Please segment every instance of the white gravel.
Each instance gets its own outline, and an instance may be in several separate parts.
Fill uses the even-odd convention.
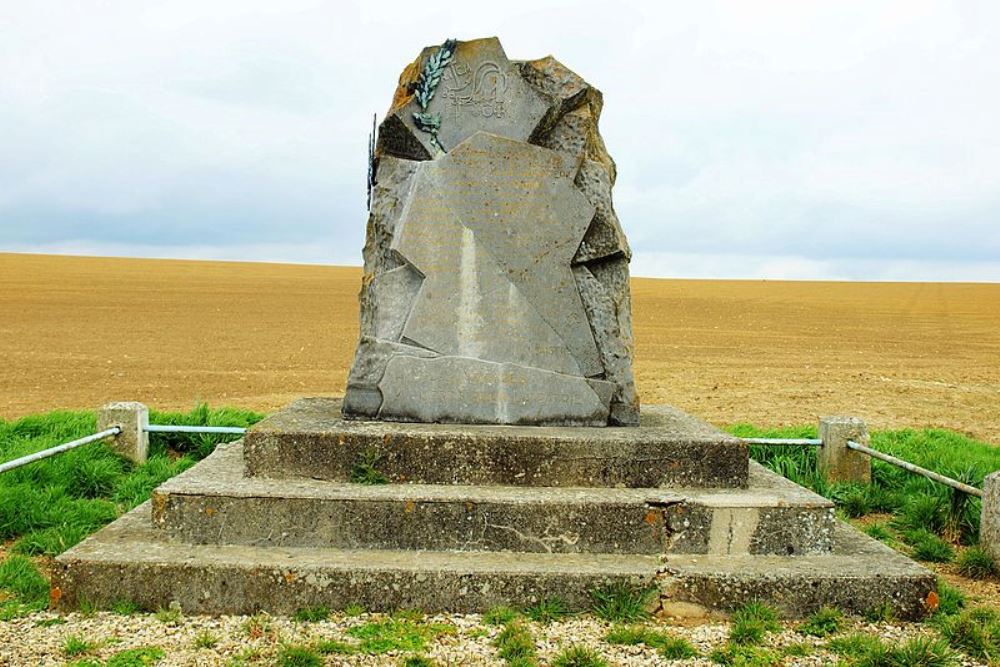
[[[257,631],[249,631],[247,616],[203,617],[182,617],[176,624],[163,622],[154,615],[140,614],[125,616],[102,612],[91,615],[40,613],[0,624],[0,664],[13,667],[63,665],[82,658],[104,660],[124,649],[154,646],[161,648],[166,656],[156,665],[161,666],[274,665],[281,648],[287,644],[311,644],[322,639],[356,642],[345,634],[350,627],[386,617],[378,614],[348,617],[339,613],[322,622],[307,623],[281,617],[257,617]],[[577,617],[545,625],[529,623],[542,664],[570,645],[586,645],[596,650],[612,665],[712,665],[707,658],[671,662],[663,659],[653,650],[643,646],[615,646],[602,641],[611,624],[591,617]],[[479,615],[437,615],[426,618],[428,622],[450,624],[456,632],[442,635],[430,642],[424,654],[442,665],[501,665],[491,641],[501,628],[484,625]],[[657,621],[651,625],[688,639],[704,656],[727,642],[728,625],[719,623],[683,627]],[[797,634],[789,624],[786,630],[768,637],[767,646],[777,647],[806,642],[818,647],[816,654],[786,659],[785,665],[829,665],[835,658],[820,648],[825,641]],[[872,633],[888,641],[898,641],[933,632],[919,624],[868,624],[857,620],[847,631]],[[375,656],[326,656],[326,665],[399,665],[408,653],[389,653]],[[98,645],[93,651],[68,659],[62,651],[68,637],[80,637]],[[219,641],[213,648],[195,648],[195,637],[208,632]]]

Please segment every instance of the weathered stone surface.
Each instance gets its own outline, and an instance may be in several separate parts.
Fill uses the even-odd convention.
[[[666,555],[613,553],[535,553],[386,550],[178,543],[150,525],[150,503],[145,503],[57,558],[53,570],[53,599],[59,609],[71,610],[86,602],[102,607],[126,599],[149,611],[176,602],[185,612],[209,614],[292,613],[302,608],[321,606],[336,610],[355,604],[373,612],[417,608],[430,612],[482,612],[501,604],[519,608],[557,597],[571,610],[591,609],[591,591],[615,584],[642,588],[657,585],[661,596],[653,602],[666,610],[684,603],[691,609],[732,610],[755,598],[774,606],[784,615],[798,619],[827,604],[860,614],[888,602],[898,619],[917,619],[924,614],[924,601],[935,585],[934,574],[844,524],[838,524],[832,553],[788,556],[764,555]]]
[[[590,376],[602,371],[581,299],[572,280],[570,263],[594,211],[569,180],[573,168],[555,152],[479,132],[443,158],[421,166],[392,248],[426,276],[403,336],[439,353],[476,357],[483,360],[516,363],[566,373]]]
[[[573,263],[582,263],[605,258],[620,254],[627,259],[631,259],[631,252],[612,204],[611,193],[612,186],[607,173],[603,166],[592,160],[587,159],[583,161],[576,178],[576,185],[595,208],[595,213],[582,242],[573,259]]]
[[[618,307],[612,294],[585,266],[576,266],[574,270],[574,275],[588,315],[595,338],[602,355],[602,361],[607,377],[612,383],[614,393],[609,404],[615,406],[614,423],[625,425],[633,425],[638,423],[638,406],[634,392],[627,393],[634,385],[631,367],[631,353],[629,336],[623,335],[622,327],[618,316]]]
[[[996,561],[1000,563],[1000,470],[987,475],[984,481],[981,515],[980,536],[980,541],[984,548],[991,553]]]
[[[441,115],[441,126],[437,139],[447,152],[477,132],[482,131],[520,141],[527,141],[548,113],[554,102],[524,81],[517,66],[509,61],[498,39],[496,37],[459,42],[452,61],[447,67],[426,112]],[[437,156],[441,152],[430,142],[431,135],[418,129],[414,123],[413,114],[422,111],[410,88],[416,82],[425,61],[437,48],[429,46],[415,62],[404,71],[389,116],[392,120],[380,129],[380,149],[400,157],[421,160]]]
[[[607,424],[609,405],[598,393],[585,378],[514,364],[489,362],[467,357],[444,356],[431,359],[398,356],[390,359],[379,385],[383,400],[378,416],[382,419],[398,421],[467,423],[472,424],[513,424],[602,426]],[[609,391],[602,391],[610,400]]]
[[[419,347],[366,337],[360,340],[348,379],[343,408],[344,413],[359,417],[376,418],[382,403],[382,395],[378,385],[384,374],[389,359],[399,356],[434,357],[436,353]]]
[[[354,465],[364,457],[378,457],[378,469],[390,482],[434,484],[470,484],[528,486],[657,488],[666,486],[745,488],[748,477],[747,444],[670,406],[653,406],[643,412],[639,428],[463,425],[428,423],[390,423],[341,419],[339,399],[314,398],[302,399],[255,425],[244,438],[248,475],[275,478],[307,478],[349,482]]]
[[[586,101],[586,96],[593,90],[584,79],[566,67],[552,56],[520,63],[520,71],[525,80],[533,86],[559,102],[558,113],[562,115],[578,107]],[[597,114],[601,113],[598,107]]]
[[[901,554],[842,523],[838,523],[834,535],[832,554],[810,556],[669,555],[658,580],[661,593],[661,604],[667,611],[678,602],[713,610],[733,611],[746,604],[747,600],[757,600],[774,607],[784,616],[795,618],[808,616],[824,606],[831,606],[860,615],[887,604],[898,619],[917,620],[926,614],[925,600],[936,587],[936,575]]]
[[[146,463],[148,454],[149,438],[144,426],[149,424],[147,407],[143,404],[138,402],[114,402],[103,405],[98,411],[97,418],[97,430],[102,431],[114,427],[121,428],[120,432],[111,440],[113,449],[120,455],[138,464]]]
[[[426,392],[410,377],[394,373],[379,387],[351,380],[344,404],[346,418],[507,423],[637,425],[639,404],[631,374],[632,349],[627,274],[630,251],[612,205],[611,190],[615,172],[596,125],[603,105],[602,94],[552,57],[511,64],[495,38],[457,43],[453,59],[445,67],[426,112],[441,121],[437,136],[444,149],[435,146],[431,135],[414,127],[413,113],[422,109],[415,99],[425,65],[439,54],[439,47],[429,47],[402,72],[389,114],[379,131],[377,176],[365,250],[365,277],[360,297],[361,338],[420,347],[442,356],[468,359],[427,362],[403,361],[403,367],[420,366],[435,384]],[[585,289],[574,276],[574,265],[584,265],[593,278]],[[369,364],[363,357],[370,345],[360,347],[356,363],[383,370],[388,359]],[[468,381],[473,376],[486,383],[476,392]],[[390,394],[398,404],[382,406],[379,402]],[[422,396],[435,396],[433,405],[419,405]],[[604,415],[595,419],[594,395]],[[610,271],[595,264],[621,262]],[[461,395],[446,388],[463,386]],[[527,380],[551,385],[527,386]],[[503,373],[490,364],[506,365]]]
[[[871,483],[871,459],[866,455],[851,449],[847,446],[848,441],[854,441],[865,446],[869,445],[869,435],[864,421],[856,417],[835,416],[821,418],[819,424],[819,437],[823,443],[818,455],[817,463],[820,473],[830,482],[860,483],[865,484]]]
[[[243,445],[235,443],[218,448],[204,463],[165,483],[153,493],[153,523],[173,538],[196,544],[242,544],[261,546],[480,551],[509,550],[530,553],[614,553],[809,554],[830,552],[834,527],[833,504],[752,462],[747,489],[657,489],[426,485],[365,485],[305,479],[292,480],[244,477]]]
[[[145,503],[61,556],[53,569],[53,597],[59,609],[75,609],[85,601],[102,608],[125,599],[150,612],[176,602],[186,614],[253,614],[261,611],[290,615],[305,607],[340,609],[354,605],[378,613],[417,608],[429,612],[481,613],[500,604],[520,608],[558,597],[571,610],[589,610],[593,590],[615,585],[644,588],[654,585],[658,557],[649,555],[476,552],[370,550],[262,547],[239,545],[196,545],[176,543],[149,525],[150,503]]]

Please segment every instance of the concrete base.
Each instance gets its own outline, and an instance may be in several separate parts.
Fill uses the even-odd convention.
[[[395,425],[334,422],[325,430],[316,411],[336,404],[314,400],[297,403],[249,432],[246,442],[223,446],[197,466],[157,488],[151,500],[56,559],[53,598],[62,608],[127,599],[149,609],[178,602],[185,611],[207,613],[292,612],[307,605],[339,608],[356,603],[374,611],[416,607],[429,611],[481,612],[499,604],[522,606],[558,597],[572,609],[586,610],[593,590],[615,583],[658,589],[660,607],[726,611],[754,597],[774,604],[789,616],[801,616],[827,603],[858,612],[888,601],[901,618],[918,617],[935,580],[929,571],[833,519],[832,503],[748,461],[740,443],[673,409],[645,410],[663,420],[644,429],[564,429]],[[348,463],[368,446],[379,446],[379,470],[397,483],[367,487],[335,478],[349,473]],[[724,484],[705,488],[711,474],[706,452],[723,456]],[[293,453],[305,451],[323,474],[308,480]],[[515,484],[499,485],[513,470],[523,472]],[[672,475],[698,484],[666,486]],[[420,479],[420,483],[398,483],[404,477]]]
[[[375,460],[377,469],[392,482],[435,484],[657,488],[671,486],[746,487],[748,472],[748,448],[742,441],[669,406],[643,406],[641,426],[635,427],[544,427],[362,422],[342,419],[340,399],[312,398],[299,400],[253,427],[244,440],[248,475],[283,479],[298,478],[350,481],[352,468],[361,460]]]
[[[266,546],[532,552],[543,553],[771,553],[784,555],[830,551],[835,523],[833,503],[753,463],[750,467],[750,486],[746,489],[658,489],[425,485],[419,484],[373,486],[313,480],[279,480],[245,477],[242,443],[224,445],[201,464],[158,487],[152,499],[154,525],[176,539],[199,544],[239,544]]]

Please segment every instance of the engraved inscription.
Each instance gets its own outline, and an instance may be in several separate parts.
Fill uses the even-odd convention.
[[[473,107],[485,118],[503,118],[505,114],[505,97],[508,87],[507,75],[498,63],[491,61],[480,62],[474,69],[466,62],[456,61],[445,72],[441,94],[443,98],[448,99],[453,107]]]

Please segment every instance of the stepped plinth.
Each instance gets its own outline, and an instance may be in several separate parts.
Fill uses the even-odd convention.
[[[358,603],[371,610],[483,611],[500,604],[522,606],[557,597],[574,610],[588,609],[591,591],[616,583],[658,589],[653,602],[668,611],[678,603],[725,611],[753,598],[769,601],[794,617],[831,603],[859,613],[888,601],[901,618],[919,617],[935,579],[930,572],[833,518],[833,503],[749,461],[746,447],[738,440],[673,408],[646,406],[642,426],[613,428],[402,425],[342,420],[336,399],[303,399],[255,426],[242,441],[221,446],[201,463],[157,488],[150,501],[59,557],[54,581],[60,604],[70,608],[83,600],[103,605],[125,598],[151,610],[177,601],[185,611],[200,613],[292,612],[307,605],[339,608]],[[351,482],[351,469],[361,461],[388,479],[388,484],[368,485]],[[713,459],[726,474],[705,472]]]

